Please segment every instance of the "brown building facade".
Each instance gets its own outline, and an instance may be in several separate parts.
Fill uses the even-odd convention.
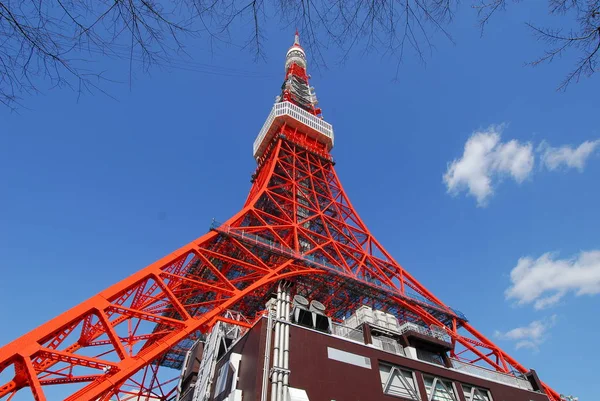
[[[464,366],[458,361],[450,359],[446,354],[448,344],[436,338],[410,331],[392,339],[401,347],[391,348],[379,345],[384,338],[377,330],[364,325],[361,338],[355,335],[339,335],[339,330],[320,330],[288,322],[288,364],[285,370],[288,378],[287,389],[281,401],[442,401],[548,401],[546,395],[539,391],[541,385],[534,370],[525,377],[517,377],[492,371],[476,366]],[[189,396],[179,400],[277,401],[271,392],[272,382],[276,379],[277,370],[272,363],[275,353],[273,336],[268,336],[270,322],[265,316],[242,336],[227,347],[221,347],[221,354],[216,361],[210,390],[205,394],[196,393],[196,397]],[[265,352],[269,348],[268,359]]]

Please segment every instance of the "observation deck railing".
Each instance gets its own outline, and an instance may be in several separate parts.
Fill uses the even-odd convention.
[[[326,144],[329,151],[333,147],[334,141],[334,135],[332,125],[313,115],[291,102],[286,101],[275,103],[256,139],[253,146],[253,156],[258,159],[267,147],[268,143],[284,121],[292,125],[302,124],[309,128],[306,133],[316,139]]]

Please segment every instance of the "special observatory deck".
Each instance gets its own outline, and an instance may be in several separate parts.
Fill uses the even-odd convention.
[[[258,160],[261,157],[274,136],[283,125],[284,123],[293,128],[302,127],[304,132],[311,138],[326,145],[328,150],[332,150],[334,143],[334,135],[332,125],[319,118],[290,102],[284,101],[275,104],[266,120],[255,141],[253,147],[253,152],[254,158]]]

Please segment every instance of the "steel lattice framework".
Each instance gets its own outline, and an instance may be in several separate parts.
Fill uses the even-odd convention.
[[[443,303],[397,263],[371,234],[352,206],[336,174],[328,145],[312,135],[302,126],[284,123],[269,140],[263,152],[257,157],[258,165],[248,197],[242,209],[223,224],[213,223],[209,232],[0,349],[0,380],[0,399],[17,399],[19,390],[27,388],[37,401],[46,400],[49,386],[64,388],[68,400],[133,400],[140,396],[161,400],[172,400],[177,390],[171,367],[181,367],[183,353],[191,343],[220,320],[248,328],[261,312],[276,283],[284,279],[295,283],[295,291],[306,293],[326,304],[334,319],[340,319],[361,305],[368,304],[395,314],[400,320],[438,326],[447,332],[454,346],[452,356],[468,363],[484,364],[497,371],[508,373],[529,371],[470,325],[462,314]],[[313,95],[307,94],[308,76],[294,49],[301,49],[297,40],[286,67],[286,79],[280,100],[294,103],[316,117],[319,113]],[[558,401],[560,395],[544,384],[549,400]],[[296,82],[306,83],[299,89]]]

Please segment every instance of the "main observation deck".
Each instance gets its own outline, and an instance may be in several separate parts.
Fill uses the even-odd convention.
[[[284,124],[292,128],[302,129],[305,134],[321,143],[325,144],[328,150],[332,150],[334,143],[334,135],[332,125],[319,118],[290,102],[289,101],[275,103],[256,139],[253,146],[253,155],[256,160],[262,157],[270,142],[279,131]]]

